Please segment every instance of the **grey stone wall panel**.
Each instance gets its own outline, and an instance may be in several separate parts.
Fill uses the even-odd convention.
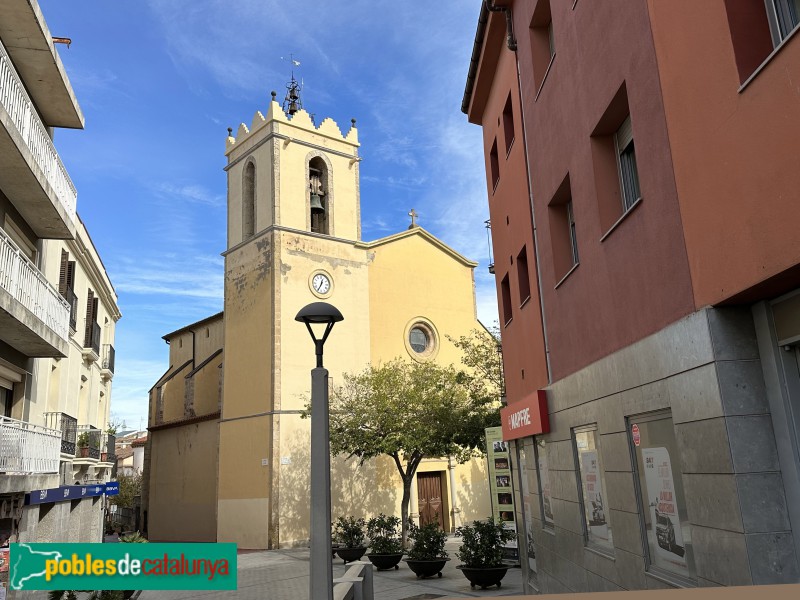
[[[779,471],[780,469],[771,416],[767,415],[756,415],[752,416],[744,416],[728,417],[727,422],[734,468],[737,473],[748,473],[768,471]]]
[[[716,368],[725,415],[736,415],[769,414],[769,408],[760,360],[748,360],[744,361],[725,361],[716,363]]]
[[[683,478],[688,514],[692,525],[699,525],[706,527],[738,532],[743,532],[742,518],[739,505],[735,476],[719,474],[684,474]]]
[[[681,423],[724,416],[717,379],[716,370],[714,364],[708,364],[701,367],[684,372],[669,378],[668,383],[669,394],[671,403],[673,423]]]
[[[789,531],[790,527],[782,479],[780,473],[757,473],[753,474],[736,475],[736,482],[738,489],[738,497],[741,507],[743,527],[746,533],[760,533]]]
[[[612,509],[609,516],[612,529],[614,547],[624,550],[631,553],[641,555],[643,551],[640,519],[638,514],[622,511]]]
[[[733,473],[733,464],[729,447],[727,423],[723,417],[712,419],[678,424],[674,426],[677,445],[680,450],[682,469],[684,473],[703,473],[728,474]]]
[[[748,556],[754,585],[775,584],[787,584],[800,582],[800,570],[794,548],[794,541],[791,533],[768,533],[764,534],[749,534],[745,536]]]
[[[692,525],[692,538],[694,549],[695,563],[698,577],[727,586],[748,585],[752,583],[745,539],[743,534]]]
[[[718,308],[710,308],[705,311],[708,316],[708,322],[713,348],[715,360],[736,360],[759,359],[756,331],[750,309],[734,307],[720,307]]]
[[[632,466],[630,448],[626,431],[618,433],[600,435],[600,450],[603,467],[606,472],[632,472]]]

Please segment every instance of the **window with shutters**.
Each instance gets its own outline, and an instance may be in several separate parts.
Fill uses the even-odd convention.
[[[97,322],[98,308],[98,298],[94,295],[93,291],[89,289],[87,297],[86,325],[85,329],[84,348],[91,348],[95,353],[99,355],[101,327]]]
[[[615,145],[617,157],[623,208],[623,212],[627,212],[640,197],[639,182],[637,170],[633,134],[630,116],[628,116],[615,134]]]
[[[69,261],[69,254],[66,250],[62,249],[60,270],[59,283],[59,293],[66,299],[70,306],[70,327],[73,334],[76,332],[77,323],[78,299],[74,291],[75,261]]]

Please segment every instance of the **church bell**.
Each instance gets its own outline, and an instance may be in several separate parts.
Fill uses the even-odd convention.
[[[312,193],[310,197],[310,208],[312,212],[323,213],[325,212],[325,209],[321,202],[320,195]]]

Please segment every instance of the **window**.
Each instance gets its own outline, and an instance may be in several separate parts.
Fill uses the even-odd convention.
[[[251,160],[245,167],[244,171],[242,201],[243,205],[242,230],[243,241],[253,236],[255,232],[256,207],[255,192],[255,165]]]
[[[682,482],[682,468],[671,415],[668,411],[628,417],[628,431],[635,456],[636,475],[639,481],[638,498],[647,539],[648,571],[666,573],[682,579],[691,580],[696,578],[690,522],[687,515]]]
[[[767,9],[767,15],[773,42],[773,45],[777,47],[800,23],[800,0],[765,0]]]
[[[623,212],[627,212],[640,197],[639,183],[636,163],[635,150],[630,116],[628,116],[615,134],[615,144],[617,155],[623,208]]]
[[[509,93],[503,112],[502,118],[503,122],[505,146],[507,156],[509,154],[515,138],[515,134],[513,112],[511,93]]]
[[[569,174],[562,182],[548,205],[548,212],[555,279],[559,283],[579,262],[577,238]]]
[[[101,328],[97,322],[98,306],[98,298],[94,296],[93,290],[89,289],[87,297],[87,306],[85,328],[84,348],[91,348],[95,353],[99,353],[100,339]]]
[[[538,436],[535,440],[534,450],[536,458],[539,489],[541,500],[540,504],[543,527],[550,529],[554,527],[554,522],[548,464],[546,448],[546,442]]]
[[[580,480],[579,484],[585,520],[585,533],[587,545],[596,549],[613,553],[614,549],[611,528],[606,501],[606,488],[599,449],[596,425],[573,429],[573,440]]]
[[[423,353],[427,350],[429,343],[429,338],[426,332],[420,326],[416,326],[409,332],[409,343],[413,350],[418,353]]]
[[[328,193],[330,189],[330,185],[327,166],[325,162],[320,156],[312,158],[309,162],[308,173],[309,186],[308,197],[310,216],[310,229],[312,232],[329,235],[329,203]]]
[[[69,254],[66,250],[62,249],[59,279],[59,292],[62,296],[70,305],[70,327],[73,334],[76,330],[78,303],[78,299],[74,291],[75,261],[69,261]]]
[[[492,188],[493,192],[496,188],[500,178],[499,169],[499,164],[497,148],[497,140],[495,139],[492,146],[490,153],[490,172]]]
[[[524,545],[527,562],[527,573],[528,583],[534,590],[538,589],[536,554],[536,544],[535,540],[536,530],[534,526],[532,506],[534,501],[533,495],[536,488],[532,483],[536,473],[535,454],[531,437],[516,440],[518,475],[520,483],[523,509],[522,514],[523,529],[526,541]]]
[[[766,59],[773,52],[776,42],[773,37],[769,15],[771,0],[725,0],[725,6],[737,70],[739,75],[740,83],[744,83]]]
[[[519,290],[519,299],[520,305],[524,304],[531,297],[529,274],[526,247],[523,247],[517,258],[517,270]]]
[[[569,230],[570,244],[572,256],[572,262],[573,266],[578,264],[579,258],[577,244],[575,222],[573,208],[573,203],[570,199],[566,206],[567,215]]]
[[[512,318],[512,314],[511,297],[509,281],[509,275],[508,274],[502,279],[501,284],[502,315],[503,321],[505,325],[509,324]]]
[[[423,317],[417,317],[407,323],[404,335],[404,343],[407,351],[412,358],[421,362],[432,360],[438,354],[438,336],[434,324]]]
[[[13,401],[12,389],[6,388],[4,384],[0,386],[0,416],[11,418]],[[9,385],[12,385],[9,381]]]
[[[536,5],[530,25],[531,52],[533,65],[533,74],[535,87],[538,91],[543,84],[555,55],[555,44],[551,9],[549,0],[539,0]]]

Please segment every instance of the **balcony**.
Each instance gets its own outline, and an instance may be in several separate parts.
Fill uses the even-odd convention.
[[[100,345],[101,329],[98,323],[93,322],[87,331],[85,336],[82,353],[84,360],[91,363],[99,359]]]
[[[45,238],[65,239],[74,237],[77,197],[77,192],[54,146],[46,128],[35,108],[4,46],[0,41],[0,126],[0,187],[38,237]]]
[[[61,431],[5,417],[0,417],[0,473],[7,474],[36,474],[59,473],[59,449],[61,437]]]
[[[77,430],[77,419],[64,413],[58,412],[49,412],[45,414],[45,420],[47,427],[61,431],[61,454],[75,456],[76,452]]]
[[[77,429],[77,443],[76,458],[83,459],[90,459],[95,462],[100,459],[102,442],[102,431],[95,427],[90,425],[79,425]]]
[[[100,461],[104,463],[108,463],[112,464],[116,463],[116,438],[114,434],[104,433],[101,445],[101,454]]]
[[[63,357],[67,355],[68,345],[70,307],[34,264],[24,255],[4,231],[0,228],[0,339],[29,357]]]
[[[114,374],[115,352],[113,345],[109,344],[104,344],[103,349],[101,365],[101,376],[106,380],[112,379]]]

